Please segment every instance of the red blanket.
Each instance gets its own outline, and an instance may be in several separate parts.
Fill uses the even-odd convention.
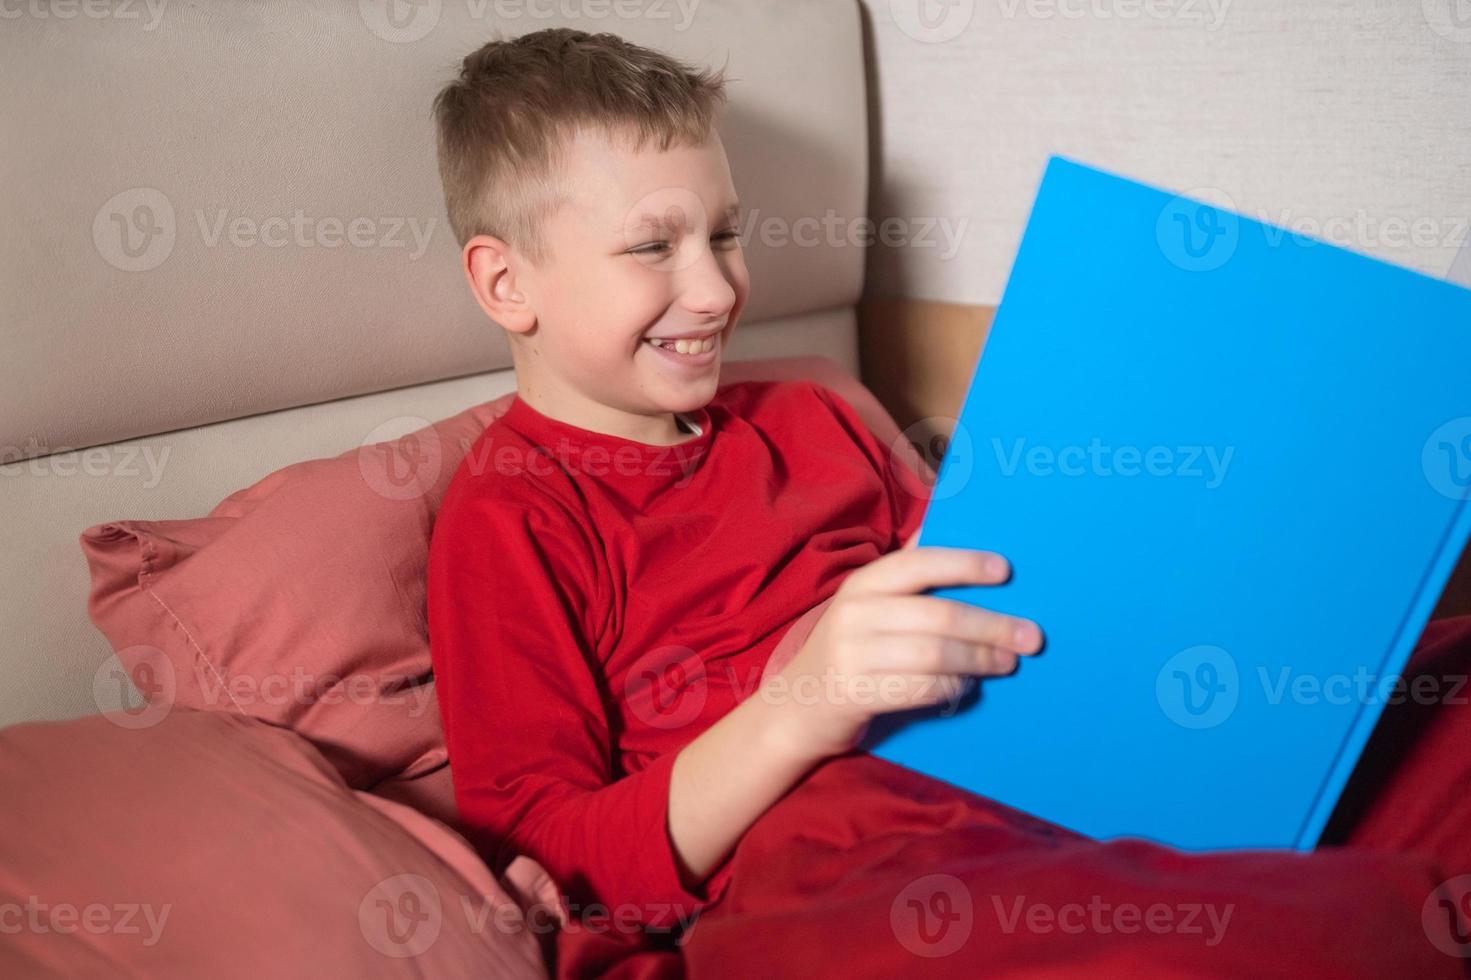
[[[1097,842],[869,755],[857,752],[825,761],[762,816],[737,845],[730,888],[686,930],[683,941],[573,923],[556,935],[553,967],[558,977],[978,977],[1332,977],[1460,977],[1471,975],[1471,693],[1471,616],[1431,623],[1406,670],[1406,696],[1391,700],[1318,850],[1310,855],[1264,852],[1198,855],[1135,840]]]

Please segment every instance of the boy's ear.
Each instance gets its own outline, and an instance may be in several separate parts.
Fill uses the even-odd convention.
[[[524,291],[517,284],[517,274],[521,260],[506,242],[494,236],[481,234],[474,236],[466,242],[462,252],[462,263],[473,295],[486,314],[505,329],[521,333],[529,331],[536,323],[536,316]]]

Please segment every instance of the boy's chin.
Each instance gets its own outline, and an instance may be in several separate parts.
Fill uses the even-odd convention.
[[[697,382],[688,382],[678,386],[667,386],[660,389],[655,395],[655,400],[663,409],[673,412],[694,411],[708,404],[717,389],[718,379],[713,372],[710,377]]]
[[[698,376],[672,378],[660,375],[655,384],[648,389],[653,401],[664,411],[675,412],[687,412],[694,411],[708,404],[716,391],[719,381],[719,365],[717,364]]]

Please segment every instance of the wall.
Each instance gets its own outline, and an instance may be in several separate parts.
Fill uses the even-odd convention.
[[[1043,163],[1052,152],[1179,191],[1208,188],[1241,213],[1277,221],[1428,273],[1442,275],[1450,267],[1471,216],[1471,2],[1464,0],[921,0],[863,0],[872,34],[876,110],[871,215],[913,218],[905,245],[870,249],[869,294],[981,305],[998,302]]]

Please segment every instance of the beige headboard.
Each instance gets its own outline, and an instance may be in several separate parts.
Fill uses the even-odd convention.
[[[819,353],[857,370],[854,308],[862,288],[863,250],[846,241],[763,233],[827,215],[864,216],[868,181],[863,53],[857,0],[653,0],[597,5],[297,0],[264,2],[103,5],[109,16],[56,16],[59,7],[21,6],[0,32],[0,190],[9,233],[0,237],[0,627],[8,683],[0,686],[0,725],[113,708],[114,684],[93,682],[111,652],[85,616],[87,572],[76,538],[83,527],[111,519],[202,516],[222,497],[281,466],[393,436],[514,387],[505,340],[466,291],[443,208],[433,154],[430,102],[465,54],[490,38],[561,26],[610,31],[696,63],[727,66],[730,100],[721,128],[738,191],[754,221],[746,250],[754,288],[730,352],[733,359]]]

